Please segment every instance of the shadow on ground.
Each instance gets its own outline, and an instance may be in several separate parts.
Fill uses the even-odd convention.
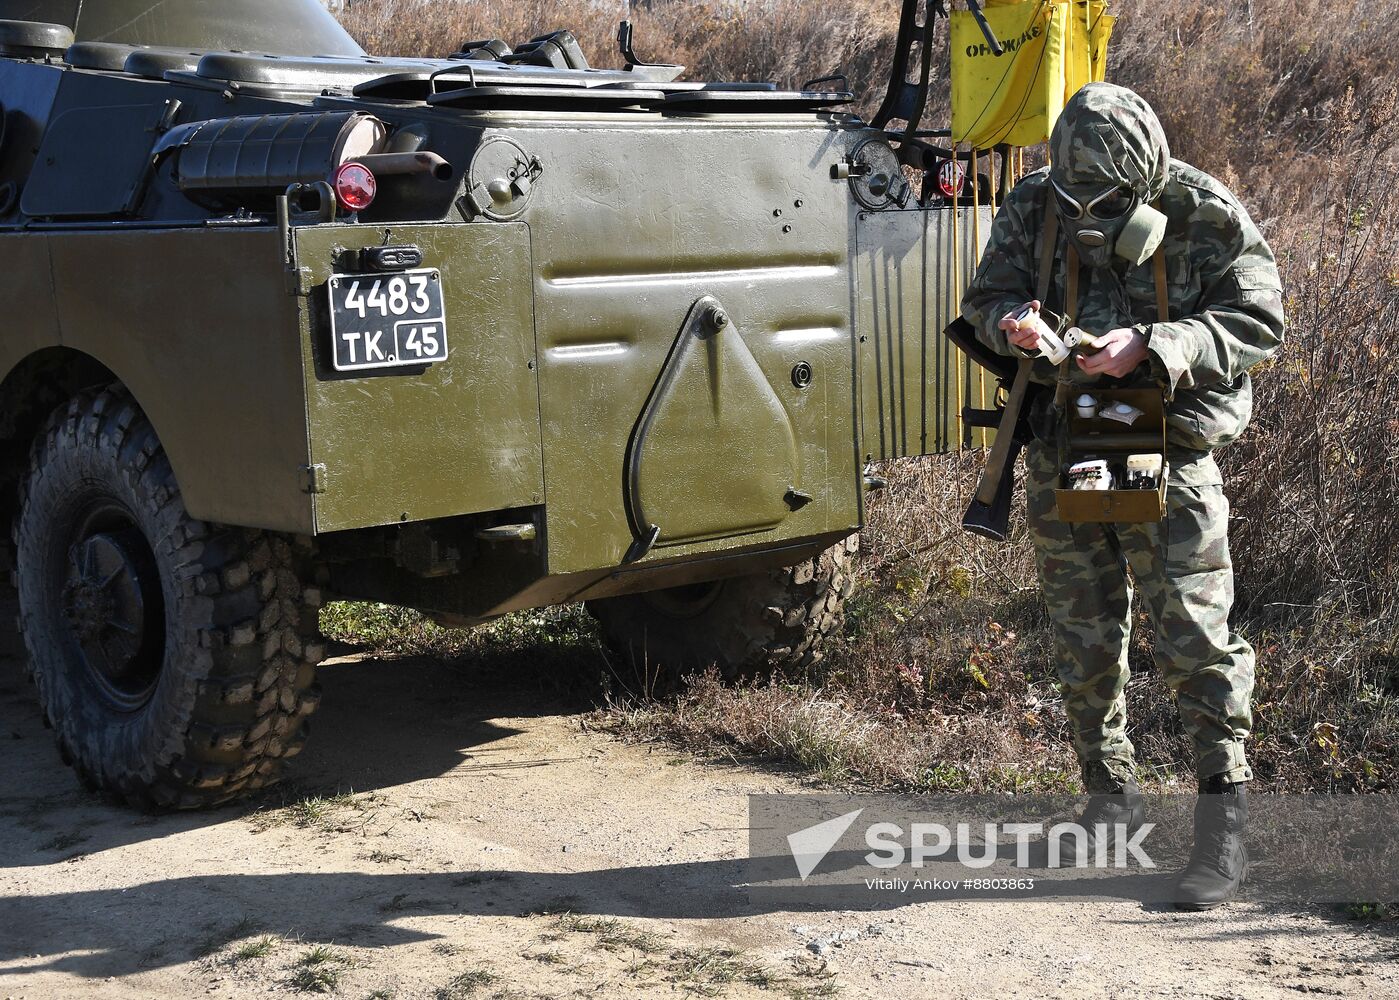
[[[0,663],[0,748],[6,761],[0,772],[0,823],[39,837],[0,836],[0,869],[51,864],[66,857],[91,854],[126,844],[243,819],[251,813],[298,798],[382,790],[449,773],[547,766],[550,760],[507,759],[489,747],[517,731],[493,720],[567,715],[590,711],[605,700],[610,679],[608,665],[596,648],[580,643],[511,648],[499,657],[486,654],[461,659],[344,657],[328,661],[318,673],[324,696],[305,751],[289,765],[282,785],[250,800],[208,812],[146,815],[111,805],[79,785],[73,772],[60,761],[51,733],[42,725],[33,689],[14,662]],[[65,813],[81,809],[85,817],[79,830]],[[345,646],[333,652],[354,654]]]
[[[501,866],[440,872],[316,871],[313,853],[285,858],[285,871],[234,874],[176,875],[182,859],[171,856],[168,876],[123,882],[121,887],[87,886],[82,862],[122,846],[242,823],[236,834],[247,835],[245,820],[286,796],[391,790],[423,778],[458,772],[519,772],[556,763],[550,756],[524,757],[494,747],[505,736],[520,732],[496,721],[562,716],[590,710],[604,691],[606,669],[601,657],[588,649],[555,646],[513,653],[493,662],[352,659],[329,664],[321,679],[326,691],[314,734],[290,775],[292,792],[283,797],[202,814],[140,815],[110,806],[78,787],[40,724],[31,691],[10,671],[0,680],[0,741],[6,762],[0,775],[0,976],[45,968],[86,977],[110,977],[186,963],[214,927],[249,926],[310,941],[348,941],[367,948],[436,938],[408,918],[456,915],[516,917],[565,909],[623,917],[722,919],[826,907],[802,887],[754,892],[745,883],[753,871],[745,861],[720,860],[636,865],[582,871],[525,871]],[[1054,896],[1139,899],[1159,892],[1161,875],[1116,876],[1059,884]],[[1228,936],[1243,917],[1222,913],[1201,921],[1201,935]],[[928,896],[872,895],[865,910],[896,910]],[[61,894],[27,887],[30,871],[48,873],[48,882],[65,881],[81,887]],[[1378,939],[1375,962],[1392,960],[1392,942]],[[858,857],[832,857],[826,867],[838,869],[856,864]],[[73,864],[71,878],[55,879],[52,873]]]

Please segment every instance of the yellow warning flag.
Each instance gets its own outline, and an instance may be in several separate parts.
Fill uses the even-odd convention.
[[[1108,48],[1116,18],[1106,13],[1107,2],[1073,3],[1076,9],[1068,21],[1073,35],[1066,79],[1065,101],[1086,83],[1105,80]]]
[[[984,0],[984,15],[1005,52],[996,57],[970,11],[951,12],[952,140],[983,150],[1004,142],[1013,146],[1030,146],[1046,141],[1067,99],[1089,80],[1102,80],[1105,72],[1107,47],[1114,21],[1104,0],[1081,0],[1077,2]]]

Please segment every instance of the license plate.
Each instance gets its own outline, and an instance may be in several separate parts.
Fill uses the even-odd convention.
[[[332,275],[329,287],[334,370],[354,371],[424,365],[445,360],[448,355],[442,285],[438,269],[423,269],[404,272],[362,275]]]

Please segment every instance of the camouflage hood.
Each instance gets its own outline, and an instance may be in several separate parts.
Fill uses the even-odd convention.
[[[1159,197],[1167,183],[1170,152],[1160,121],[1149,105],[1132,90],[1109,83],[1090,83],[1078,91],[1067,103],[1054,128],[1050,140],[1052,181],[1070,191],[1101,191],[1116,186],[1130,186],[1141,200],[1148,203]]]

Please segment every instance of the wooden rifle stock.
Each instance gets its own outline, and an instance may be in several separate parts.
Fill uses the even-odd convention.
[[[1022,447],[1029,440],[1026,403],[1032,389],[1031,373],[1035,359],[1022,357],[1015,368],[995,440],[978,489],[963,519],[965,530],[999,541],[1008,540],[1010,504],[1014,488],[1014,464]],[[1010,376],[1011,359],[990,351],[976,339],[974,328],[960,317],[945,332],[968,356],[998,376],[1003,387]],[[1059,229],[1058,214],[1046,209],[1035,298],[1043,305],[1048,299]],[[1068,295],[1071,316],[1077,300],[1078,261],[1071,245],[1068,250],[1070,261]]]
[[[1015,487],[1014,465],[1024,444],[1018,433],[1031,385],[1030,372],[1034,361],[1023,358],[1019,363],[1001,418],[994,443],[985,466],[978,489],[963,518],[963,527],[971,532],[996,541],[1006,541],[1009,536],[1010,507]]]
[[[996,426],[997,434],[977,491],[963,519],[963,528],[974,533],[999,541],[1008,539],[1010,506],[1015,487],[1014,464],[1028,436],[1024,423],[1029,397],[1037,387],[1029,377],[1034,359],[1015,359],[993,352],[978,340],[970,324],[960,317],[945,330],[945,335],[972,360],[996,376],[1006,393],[1006,402]],[[987,426],[992,411],[967,411],[962,415],[969,426]]]

